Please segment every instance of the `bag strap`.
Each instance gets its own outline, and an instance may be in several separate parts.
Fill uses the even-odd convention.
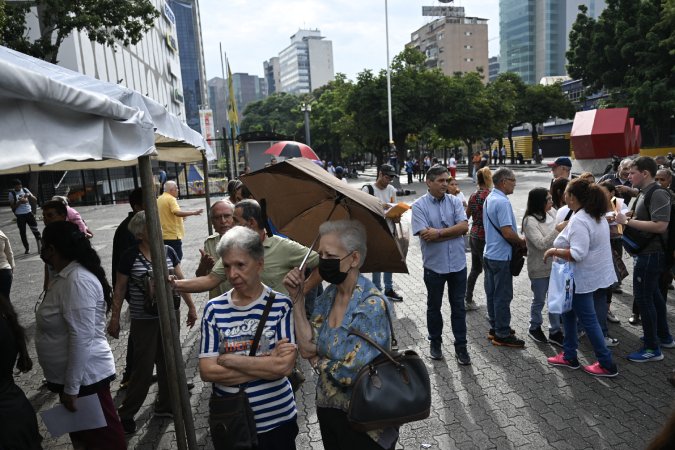
[[[250,349],[249,356],[255,356],[264,327],[270,312],[273,303],[276,295],[274,291],[270,290],[269,292],[267,301],[260,320],[259,320],[253,342]]]
[[[511,246],[513,245],[503,236],[503,235],[501,231],[494,223],[490,218],[488,213],[487,210],[487,199],[486,197],[484,204],[485,206],[483,210],[484,216],[488,218],[488,220],[493,227],[504,240]]]
[[[568,221],[574,212],[571,208],[570,208],[564,219],[564,221]]]
[[[387,300],[383,299],[387,318],[389,326],[391,339],[391,351],[398,351],[398,346],[394,331]],[[374,346],[384,354],[388,354],[390,353],[374,341],[369,337],[358,330],[352,327],[350,327],[348,335],[356,335],[362,338],[372,345]],[[393,362],[393,358],[389,357],[391,358]]]

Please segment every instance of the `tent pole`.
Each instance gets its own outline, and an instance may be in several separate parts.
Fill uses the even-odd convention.
[[[207,221],[208,235],[210,236],[213,232],[212,221],[210,215],[211,204],[210,195],[210,191],[208,169],[208,162],[206,158],[205,151],[202,151],[202,163],[204,176],[205,196],[206,207],[207,217]]]
[[[158,298],[158,308],[160,323],[160,328],[166,366],[171,404],[175,424],[177,447],[181,450],[197,448],[193,419],[189,402],[189,398],[176,317],[174,312],[170,286],[167,281],[159,282],[159,280],[168,280],[168,270],[165,263],[153,264],[154,277],[156,284],[156,291]],[[139,157],[139,164],[146,215],[146,224],[149,237],[156,237],[162,235],[154,189],[154,182],[150,156]],[[166,261],[165,249],[161,238],[149,238],[152,261]]]

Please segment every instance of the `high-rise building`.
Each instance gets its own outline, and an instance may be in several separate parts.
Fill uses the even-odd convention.
[[[487,19],[464,16],[464,8],[443,7],[437,8],[423,7],[423,15],[443,15],[422,27],[411,34],[411,42],[406,45],[417,49],[426,55],[426,65],[431,68],[440,68],[445,75],[451,75],[457,72],[467,73],[482,70],[482,78],[487,82],[488,60],[488,34]]]
[[[565,53],[569,46],[568,35],[577,14],[580,3],[589,6],[589,15],[597,17],[605,6],[604,0],[500,0],[500,53],[501,59],[500,72],[517,72],[527,84],[538,83],[542,78],[550,76],[562,76],[566,74],[565,66],[566,62]]]
[[[500,64],[500,60],[499,55],[498,56],[494,56],[489,58],[488,63],[488,68],[489,66],[488,73],[488,81],[490,82],[494,81],[497,77],[499,73]]]
[[[233,87],[239,113],[240,120],[243,118],[246,106],[250,103],[264,98],[264,86],[265,80],[255,75],[250,75],[246,73],[234,73],[232,75]]]
[[[175,20],[182,78],[183,95],[185,100],[185,119],[188,125],[197,132],[201,132],[199,110],[206,107],[208,103],[205,67],[204,62],[198,0],[168,0],[164,7],[169,6],[175,15]]]
[[[280,74],[279,57],[273,57],[263,63],[264,71],[264,77],[266,81],[267,89],[267,94],[270,95],[278,91],[280,86]]]
[[[300,30],[291,37],[291,44],[279,53],[279,77],[280,83],[274,90],[298,94],[309,92],[334,80],[334,69],[333,62],[332,41],[324,40],[319,30]]]
[[[227,126],[227,81],[220,77],[215,77],[207,81],[208,86],[209,104],[210,108],[213,112],[214,124],[216,130],[221,130]]]

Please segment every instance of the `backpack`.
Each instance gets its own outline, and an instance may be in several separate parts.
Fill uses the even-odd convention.
[[[673,263],[673,253],[675,250],[675,206],[673,203],[673,196],[671,192],[658,185],[655,188],[650,190],[645,196],[643,201],[648,215],[648,220],[651,220],[650,207],[651,198],[654,192],[658,190],[666,190],[671,198],[670,220],[666,231],[667,241],[665,244],[663,241],[662,235],[659,236],[666,258],[666,263],[669,268]]]
[[[375,195],[374,189],[371,183],[369,183],[362,186],[361,190],[363,190],[363,188],[366,188],[369,194],[373,196]]]

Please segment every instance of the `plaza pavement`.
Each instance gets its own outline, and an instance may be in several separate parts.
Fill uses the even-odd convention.
[[[486,338],[487,330],[483,277],[479,277],[475,297],[482,309],[467,313],[469,349],[473,364],[465,368],[455,362],[447,301],[444,305],[443,361],[431,361],[426,336],[426,293],[422,277],[422,263],[418,240],[412,238],[407,261],[410,274],[394,274],[394,284],[405,300],[395,304],[395,327],[400,347],[414,349],[425,358],[430,374],[433,395],[431,416],[427,419],[402,426],[398,448],[479,449],[529,448],[534,449],[642,449],[672,412],[675,390],[666,379],[675,366],[675,350],[664,350],[665,361],[648,364],[629,363],[624,355],[639,348],[641,328],[627,324],[632,300],[630,276],[624,283],[624,295],[616,295],[611,309],[622,321],[620,325],[610,324],[610,334],[621,341],[612,351],[619,366],[620,376],[614,379],[596,379],[582,372],[550,367],[545,360],[559,350],[549,344],[538,344],[526,337],[531,296],[526,268],[514,282],[514,298],[512,306],[512,326],[526,341],[526,349],[520,350],[492,346]],[[29,347],[34,357],[34,369],[27,374],[17,375],[16,380],[38,412],[56,404],[57,398],[41,386],[42,372],[35,356],[33,340],[35,329],[34,308],[42,287],[43,267],[32,241],[33,254],[25,255],[10,210],[0,211],[0,228],[8,235],[17,256],[12,299],[30,339]],[[208,400],[211,388],[200,380],[197,368],[200,335],[198,327],[189,330],[182,324],[181,341],[188,379],[194,381],[191,403],[200,448],[212,449],[208,428]],[[152,417],[156,388],[154,384],[143,407],[137,416],[138,431],[128,439],[130,449],[176,449],[173,422]],[[106,271],[110,270],[112,238],[116,227],[128,213],[128,205],[83,207],[77,208],[95,233],[92,243],[101,256]],[[305,363],[307,381],[297,395],[300,433],[297,439],[298,449],[323,449],[314,404],[315,377]],[[183,266],[185,274],[192,277],[198,262],[199,250],[206,235],[206,216],[187,218]],[[522,219],[528,191],[533,187],[549,185],[550,173],[528,168],[517,171],[518,180],[515,193],[510,197],[518,220]],[[129,322],[124,307],[121,338],[110,342],[116,359],[118,378],[112,385],[113,396],[119,405],[124,395],[119,389],[119,379],[123,369]],[[39,419],[45,449],[70,449],[68,436],[52,439]],[[582,338],[580,352],[581,363],[594,362],[588,340]],[[460,185],[467,196],[474,190],[470,179],[460,172]],[[411,186],[418,194],[400,199],[410,203],[425,192],[424,184],[416,183]],[[179,200],[184,209],[202,207],[203,199]],[[198,294],[194,298],[200,317],[207,294]],[[373,177],[349,181],[358,187]],[[675,328],[671,306],[668,322]]]

